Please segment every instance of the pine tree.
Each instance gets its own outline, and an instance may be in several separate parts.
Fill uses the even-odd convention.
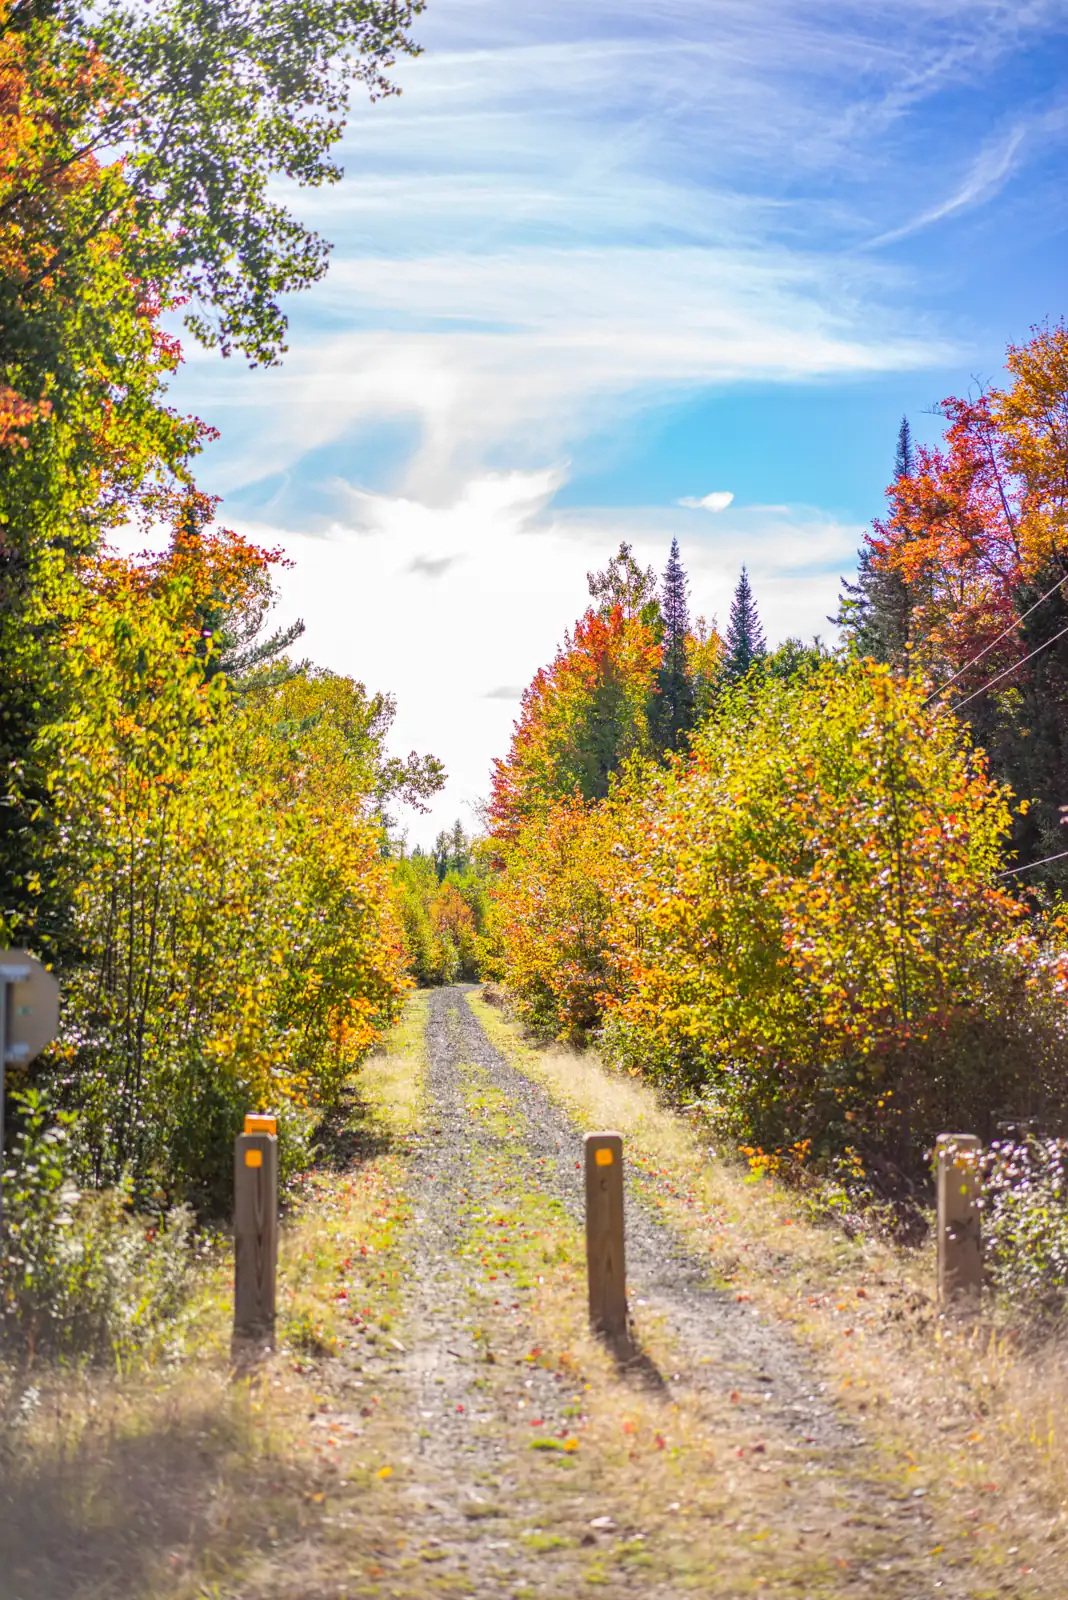
[[[903,476],[911,476],[913,471],[914,459],[910,427],[907,416],[903,416],[900,425],[894,464],[894,477],[895,481]]]
[[[663,628],[662,661],[657,676],[658,697],[655,718],[658,747],[663,751],[676,751],[685,746],[687,736],[694,723],[695,695],[688,660],[689,621],[687,599],[687,578],[679,556],[677,539],[673,539],[661,586],[660,607]]]
[[[743,565],[731,605],[727,636],[727,654],[725,664],[725,674],[729,681],[735,682],[743,678],[753,665],[766,655],[765,639],[746,569]]]

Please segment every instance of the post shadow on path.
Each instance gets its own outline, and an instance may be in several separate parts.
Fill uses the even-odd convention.
[[[621,1335],[601,1332],[597,1336],[610,1354],[621,1377],[649,1391],[665,1397],[670,1394],[669,1384],[648,1352],[643,1346],[632,1321]]]
[[[407,1141],[396,1137],[375,1116],[373,1108],[360,1094],[358,1088],[347,1087],[341,1094],[336,1105],[324,1112],[312,1135],[311,1143],[315,1153],[316,1167],[335,1173],[355,1170],[398,1147],[407,1148]]]

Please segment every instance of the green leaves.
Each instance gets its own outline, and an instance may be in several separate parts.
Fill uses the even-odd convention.
[[[123,153],[137,228],[129,239],[131,270],[165,287],[169,299],[188,298],[187,324],[202,343],[244,353],[253,364],[276,362],[284,349],[286,322],[280,297],[317,281],[326,270],[330,245],[299,222],[279,199],[278,179],[304,187],[336,182],[342,173],[329,154],[343,130],[349,91],[361,83],[374,98],[395,92],[386,74],[398,55],[417,52],[408,31],[421,3],[404,0],[168,0],[144,13],[114,1],[78,17],[74,31],[120,72],[126,90],[90,130],[93,148]]]

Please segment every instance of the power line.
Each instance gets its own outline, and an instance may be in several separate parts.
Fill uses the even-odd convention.
[[[960,677],[979,661],[1012,632],[1061,587],[1065,580],[1063,577],[1022,615],[1014,620],[1009,626],[974,657],[966,663],[923,702],[925,706],[940,695]]]
[[[998,879],[1029,871],[1033,869],[1068,857],[1068,850],[1019,867],[1009,869],[996,875]]]
[[[1014,672],[1068,633],[1068,625],[1066,627],[1039,646],[1024,658],[1005,669],[962,701],[958,702],[951,708],[954,712],[958,712],[973,700],[991,688],[1003,678]]]

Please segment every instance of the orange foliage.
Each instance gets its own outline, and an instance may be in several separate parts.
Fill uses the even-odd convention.
[[[588,609],[549,666],[539,671],[525,693],[507,759],[495,762],[490,810],[494,835],[501,839],[513,836],[524,819],[543,812],[559,799],[576,795],[588,800],[602,798],[608,791],[610,775],[629,757],[651,753],[649,710],[662,650],[651,624],[617,604],[606,615]]]
[[[919,449],[916,469],[890,487],[890,517],[875,525],[869,544],[875,569],[897,573],[904,580],[911,604],[910,646],[915,664],[949,663],[955,670],[995,639],[1017,616],[1015,597],[1022,584],[1041,578],[1065,552],[1068,529],[1068,327],[1063,322],[1036,332],[1025,346],[1010,346],[1007,363],[1013,382],[971,400],[948,398],[941,407],[949,422],[942,449]],[[1019,640],[1014,632],[984,659],[979,682],[1019,657]]]

